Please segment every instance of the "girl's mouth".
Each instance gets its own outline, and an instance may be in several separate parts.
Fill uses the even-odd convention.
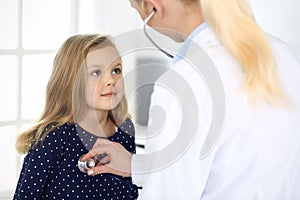
[[[101,94],[101,96],[106,97],[111,97],[116,95],[118,93],[112,92],[109,92]]]

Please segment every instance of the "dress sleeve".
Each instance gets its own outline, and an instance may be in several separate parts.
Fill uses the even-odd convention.
[[[48,179],[53,170],[54,166],[59,163],[62,152],[63,147],[62,142],[58,129],[53,130],[41,142],[34,147],[30,149],[24,160],[22,168],[17,185],[14,196],[13,200],[21,200],[25,199],[36,200],[40,199],[45,187],[47,186]]]

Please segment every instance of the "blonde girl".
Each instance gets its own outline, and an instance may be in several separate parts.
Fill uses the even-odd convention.
[[[14,199],[104,199],[108,198],[129,199],[137,199],[137,185],[132,184],[131,179],[110,174],[93,177],[81,172],[78,168],[77,163],[79,158],[94,146],[98,138],[102,138],[120,143],[125,148],[131,153],[135,153],[134,132],[134,127],[128,115],[127,102],[124,92],[123,70],[122,61],[116,48],[108,36],[93,34],[81,34],[72,36],[66,40],[57,53],[53,65],[53,70],[46,91],[46,101],[44,110],[39,120],[29,129],[23,132],[17,139],[16,147],[19,153],[26,154],[15,193]]]

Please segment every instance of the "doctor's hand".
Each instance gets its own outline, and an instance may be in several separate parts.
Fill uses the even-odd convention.
[[[99,160],[96,166],[89,169],[87,173],[91,176],[104,173],[110,173],[115,174],[121,176],[127,177],[131,176],[131,164],[132,154],[125,149],[121,144],[104,139],[97,139],[96,143],[95,144],[91,150],[80,160],[83,161],[83,162],[92,157],[96,157],[107,154],[105,155],[107,156],[103,157],[100,161]]]

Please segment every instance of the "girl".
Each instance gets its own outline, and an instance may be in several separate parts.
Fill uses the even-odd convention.
[[[138,195],[137,185],[132,184],[131,178],[109,174],[104,174],[100,176],[89,176],[78,169],[77,163],[81,156],[89,151],[94,145],[98,137],[118,142],[131,153],[135,153],[134,126],[128,117],[127,102],[124,92],[124,86],[122,72],[122,61],[116,48],[107,36],[91,34],[73,36],[66,40],[58,52],[54,60],[53,71],[47,86],[45,107],[41,117],[35,125],[21,134],[17,139],[16,147],[19,153],[27,153],[23,165],[15,193],[14,199],[132,199],[136,199]]]

